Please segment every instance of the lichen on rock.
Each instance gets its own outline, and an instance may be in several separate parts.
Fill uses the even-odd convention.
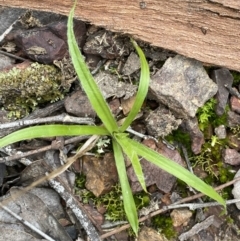
[[[7,72],[0,72],[0,101],[5,110],[10,111],[9,116],[17,118],[20,118],[27,115],[30,111],[35,109],[39,104],[43,104],[49,102],[54,102],[58,100],[63,98],[65,90],[61,88],[61,84],[62,76],[61,71],[54,66],[50,65],[45,65],[37,63],[33,63],[26,68],[22,70],[17,68],[14,68]]]

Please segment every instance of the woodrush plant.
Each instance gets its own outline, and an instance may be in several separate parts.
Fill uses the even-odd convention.
[[[136,234],[138,233],[138,219],[137,212],[127,175],[124,159],[124,153],[130,159],[136,175],[143,189],[147,192],[145,184],[144,177],[139,159],[141,156],[158,167],[168,172],[204,194],[210,197],[225,206],[225,203],[221,196],[210,186],[203,182],[203,181],[180,165],[132,139],[131,140],[126,131],[138,113],[147,94],[150,78],[149,68],[146,60],[144,54],[135,41],[131,40],[140,58],[141,66],[141,74],[136,99],[130,112],[121,125],[118,124],[111,112],[108,105],[103,97],[80,52],[74,35],[73,26],[73,18],[76,2],[70,12],[68,20],[68,28],[67,33],[69,50],[72,61],[78,77],[85,92],[93,108],[102,122],[102,126],[74,125],[48,125],[31,127],[20,130],[0,139],[0,147],[2,147],[18,141],[34,138],[61,136],[95,135],[102,136],[108,135],[111,138],[114,155],[123,197],[124,207],[129,223]]]

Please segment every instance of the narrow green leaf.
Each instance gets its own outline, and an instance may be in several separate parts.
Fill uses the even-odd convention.
[[[149,68],[147,61],[143,52],[141,49],[133,39],[132,42],[140,58],[141,64],[141,74],[138,89],[135,101],[133,106],[130,112],[126,118],[124,122],[120,128],[119,127],[120,132],[124,132],[130,125],[138,113],[141,108],[146,96],[148,92],[149,83],[150,79],[150,75]]]
[[[151,149],[135,141],[128,138],[124,138],[120,141],[126,143],[123,145],[129,146],[140,156],[144,157],[146,159],[159,167],[169,173],[188,184],[190,186],[215,200],[221,204],[225,206],[226,205],[224,200],[223,199],[212,187],[208,185],[199,178],[190,172],[180,165],[169,159],[163,156]]]
[[[118,130],[117,124],[110,110],[108,105],[102,95],[96,83],[87,66],[84,61],[83,57],[79,50],[75,37],[73,29],[73,18],[76,2],[70,12],[68,20],[68,28],[67,32],[68,40],[69,51],[72,59],[73,64],[79,79],[83,88],[84,89],[93,108],[96,112],[98,116],[102,121],[105,126],[110,133]]]
[[[109,135],[109,132],[103,127],[95,126],[73,125],[42,125],[40,126],[36,126],[23,129],[15,132],[4,137],[0,139],[0,148],[7,145],[20,141],[35,138],[47,137],[62,136],[68,136],[89,135]]]
[[[129,184],[127,175],[125,165],[124,159],[121,147],[120,146],[117,142],[117,141],[113,139],[113,145],[114,155],[120,183],[122,190],[123,199],[125,212],[127,216],[129,222],[132,228],[136,235],[137,235],[138,231],[138,219],[137,212],[134,200],[131,189]]]
[[[120,141],[124,138],[127,138],[127,135],[124,133],[117,133],[115,136],[116,139],[119,144],[122,148],[123,152],[127,155],[131,162],[135,173],[144,191],[147,192],[144,176],[142,169],[142,167],[140,163],[139,158],[137,154],[129,145],[125,145],[125,141]]]

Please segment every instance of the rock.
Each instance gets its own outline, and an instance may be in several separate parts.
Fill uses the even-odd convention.
[[[182,122],[182,120],[180,119],[176,119],[172,113],[170,111],[163,107],[159,107],[153,111],[150,112],[150,113],[145,120],[146,127],[149,135],[150,135],[157,138],[158,137],[164,137],[171,133],[172,131],[177,129],[178,127]]]
[[[229,111],[227,113],[227,126],[229,127],[233,127],[239,125],[240,125],[240,115],[236,114],[235,112]]]
[[[67,43],[66,31],[67,31],[66,21],[60,21],[56,23],[52,23],[46,26],[27,30],[22,30],[17,32],[15,36],[15,41],[18,47],[21,48],[24,53],[31,59],[38,62],[46,64],[50,64],[55,60],[59,60],[63,58],[66,54],[68,50]],[[84,23],[80,22],[80,23],[74,25],[78,27],[75,27],[74,30],[78,41],[81,46],[85,38],[86,30]]]
[[[66,111],[70,114],[72,114],[79,117],[93,117],[93,119],[96,115],[96,114],[91,105],[86,95],[83,91],[79,90],[80,91],[77,91],[70,96],[68,96],[65,100],[64,104]]]
[[[11,67],[14,63],[15,62],[14,59],[11,58],[3,54],[0,54],[0,71],[4,70],[3,69]]]
[[[188,132],[191,138],[192,145],[191,143],[191,148],[194,154],[198,154],[201,152],[201,148],[205,141],[204,140],[204,136],[200,129],[199,130],[198,121],[196,117],[193,118],[190,118],[186,120],[184,120],[181,126],[182,127],[184,131]]]
[[[86,176],[86,188],[90,191],[97,197],[110,191],[115,184],[117,183],[118,177],[117,171],[113,154],[109,153],[108,153],[104,155],[103,160],[102,158],[98,158],[91,156],[84,156],[83,159],[83,172]]]
[[[186,209],[174,209],[171,213],[170,215],[172,219],[173,223],[173,226],[176,227],[183,226],[187,226],[187,225],[189,221],[192,216],[192,212]]]
[[[97,31],[93,34],[88,37],[85,44],[83,48],[84,53],[89,54],[98,55],[104,58],[109,59],[114,59],[122,56],[126,56],[129,55],[130,51],[130,44],[128,38],[120,36],[116,34],[109,31],[103,30],[102,29]]]
[[[237,135],[233,133],[228,133],[227,137],[228,141],[228,145],[229,147],[238,151],[240,151],[240,140],[238,136],[239,135]]]
[[[225,126],[223,125],[221,125],[217,127],[214,129],[214,131],[216,135],[219,139],[225,139],[227,135]]]
[[[116,116],[121,112],[121,107],[120,100],[116,98],[117,99],[113,99],[108,102],[108,104],[113,115]]]
[[[231,110],[239,114],[240,114],[240,99],[236,98],[238,97],[232,96],[230,99],[230,106]]]
[[[127,99],[123,98],[121,98],[121,107],[124,115],[126,116],[131,110],[134,104],[136,99],[136,95],[135,95],[131,96],[131,97]]]
[[[198,108],[204,105],[204,103],[217,93],[217,86],[208,76],[201,63],[195,60],[191,59],[178,55],[176,57],[168,59],[160,70],[152,77],[152,81],[150,83],[150,91],[155,100],[168,106],[170,110],[177,114],[178,117],[187,118],[195,116]]]
[[[118,97],[116,98],[124,97],[122,98],[127,99],[129,98],[135,94],[137,89],[137,86],[133,85],[120,81],[118,81],[118,77],[115,75],[111,75],[110,73],[104,72],[100,72],[96,74],[94,78],[103,95],[105,99],[107,99],[111,97]]]
[[[65,20],[53,22],[47,25],[47,28],[53,33],[61,39],[67,44],[67,19]],[[86,24],[82,21],[78,20],[74,20],[74,32],[78,45],[78,46],[82,47],[86,39]]]
[[[15,40],[16,43],[19,48],[21,48],[24,53],[31,59],[38,62],[46,64],[49,64],[56,60],[62,59],[66,53],[67,49],[67,46],[63,40],[59,38],[49,30],[45,28],[35,28],[29,30],[23,31],[17,34]]]
[[[233,149],[230,149],[228,148],[223,150],[223,154],[222,154],[224,162],[231,165],[236,166],[236,165],[240,165],[240,154],[237,150]]]
[[[229,92],[225,86],[226,85],[230,87],[232,86],[233,81],[233,77],[229,70],[225,68],[220,68],[222,69],[213,70],[211,77],[216,83],[218,87],[218,91],[216,95],[217,103],[216,110],[216,114],[220,116],[221,115],[224,113],[226,105],[228,100],[229,94]]]
[[[154,184],[163,192],[166,193],[170,192],[174,184],[175,184],[176,178],[172,175],[164,171],[155,165],[144,159],[141,159],[141,164],[144,175],[145,181],[147,187]],[[170,159],[183,166],[185,164],[182,160],[180,155],[177,150],[170,150],[163,144],[159,142],[157,145],[154,140],[150,139],[148,139],[143,141],[143,145],[144,144],[164,156]],[[129,179],[130,179],[131,183],[131,187],[133,192],[137,192],[142,190],[142,188],[138,180],[132,167],[133,166],[130,166],[127,171]]]
[[[139,235],[137,240],[140,241],[144,241],[148,240],[155,241],[168,241],[168,239],[166,237],[155,230],[151,228],[149,228],[145,226],[140,230]]]
[[[140,69],[141,65],[140,67],[140,61],[138,55],[136,53],[132,52],[129,56],[123,68],[122,73],[125,75],[130,75],[136,71]]]

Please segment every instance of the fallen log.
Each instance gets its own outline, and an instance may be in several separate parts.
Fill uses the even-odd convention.
[[[208,64],[227,67],[227,68],[240,71],[240,63],[239,59],[240,53],[240,1],[232,0],[111,0],[82,0],[78,2],[75,14],[76,18],[104,27],[112,31],[127,33],[152,45],[171,50],[188,57],[194,58]],[[43,0],[0,0],[0,5],[4,6],[24,8],[58,13],[68,15],[70,9],[73,3],[72,0],[57,0],[53,1]]]

